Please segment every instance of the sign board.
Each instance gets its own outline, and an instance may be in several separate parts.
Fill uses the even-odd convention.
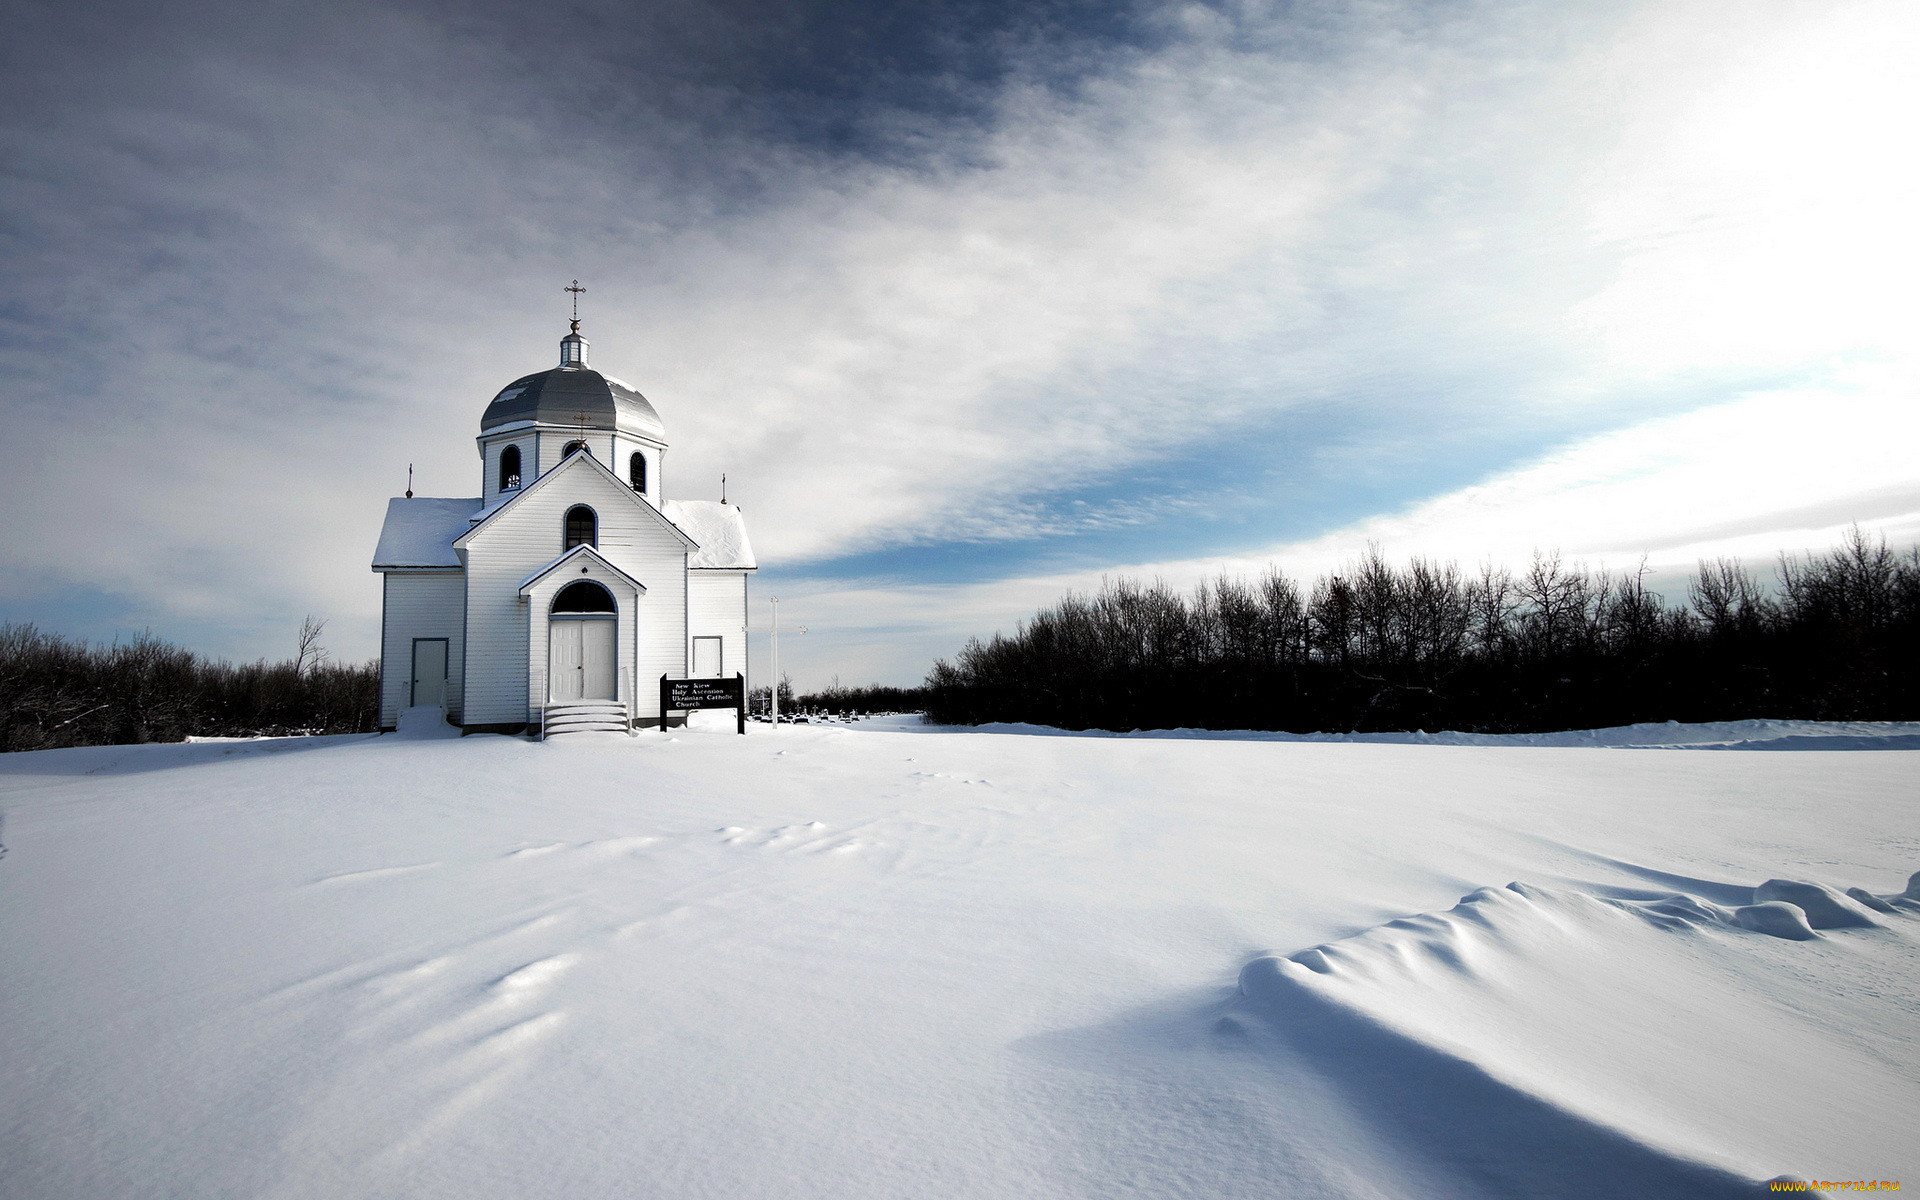
[[[663,674],[660,683],[660,705],[663,729],[667,712],[731,707],[737,710],[738,733],[745,734],[746,710],[744,676],[738,673],[732,677],[694,678],[674,680]]]

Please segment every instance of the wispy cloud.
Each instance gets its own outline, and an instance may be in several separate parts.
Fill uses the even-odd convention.
[[[1601,569],[1650,571],[1656,581],[1679,582],[1704,558],[1739,557],[1765,578],[1779,552],[1826,551],[1855,523],[1899,546],[1920,543],[1920,480],[1913,471],[1911,447],[1920,442],[1920,379],[1907,370],[1861,369],[1824,387],[1765,392],[1675,417],[1659,418],[1580,441],[1472,486],[1302,541],[1274,543],[1236,554],[1128,563],[962,584],[919,585],[905,580],[793,580],[782,585],[787,612],[812,623],[811,639],[789,654],[790,668],[820,676],[856,661],[894,682],[917,679],[934,657],[953,654],[969,637],[1012,631],[1019,621],[1070,592],[1092,592],[1106,578],[1161,580],[1181,589],[1224,574],[1254,578],[1276,569],[1304,582],[1345,568],[1372,544],[1397,561],[1412,557],[1520,568],[1537,552],[1556,553]]]

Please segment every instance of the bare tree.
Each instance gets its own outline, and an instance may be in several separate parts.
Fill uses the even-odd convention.
[[[1697,573],[1689,587],[1689,601],[1712,637],[1753,634],[1765,616],[1766,599],[1758,584],[1737,558],[1718,558],[1711,560],[1700,559]]]
[[[1548,555],[1536,550],[1528,570],[1516,580],[1515,589],[1523,605],[1520,620],[1520,630],[1536,660],[1550,658],[1573,649],[1588,631],[1589,613],[1595,598],[1593,581],[1583,564],[1565,565],[1558,549]]]
[[[1478,578],[1468,585],[1468,604],[1471,615],[1471,647],[1485,661],[1505,661],[1512,647],[1513,631],[1517,602],[1514,598],[1515,585],[1510,571],[1488,561],[1483,563]]]
[[[331,656],[318,642],[327,622],[309,614],[304,618],[298,637],[298,650],[294,664],[295,676],[304,676],[327,662]]]

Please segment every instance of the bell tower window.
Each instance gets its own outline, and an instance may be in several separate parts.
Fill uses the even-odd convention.
[[[582,505],[568,509],[564,521],[564,541],[563,550],[582,544],[597,547],[597,516],[592,508]]]
[[[567,442],[562,451],[562,455],[563,459],[577,451],[585,451],[589,449],[584,441],[578,440]]]
[[[630,462],[630,482],[634,491],[645,493],[647,485],[647,462],[643,453],[636,452],[631,455]]]
[[[501,452],[498,471],[498,491],[508,491],[519,488],[521,481],[521,455],[518,447],[509,445]]]

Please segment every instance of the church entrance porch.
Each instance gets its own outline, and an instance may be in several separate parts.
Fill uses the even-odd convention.
[[[590,544],[581,542],[522,582],[519,594],[546,612],[546,620],[533,624],[528,652],[526,693],[542,739],[558,732],[633,731],[632,680],[636,610],[646,588],[606,562]]]
[[[561,617],[557,615],[550,622],[549,698],[551,703],[570,703],[584,701],[611,701],[617,699],[616,621],[610,617]]]

